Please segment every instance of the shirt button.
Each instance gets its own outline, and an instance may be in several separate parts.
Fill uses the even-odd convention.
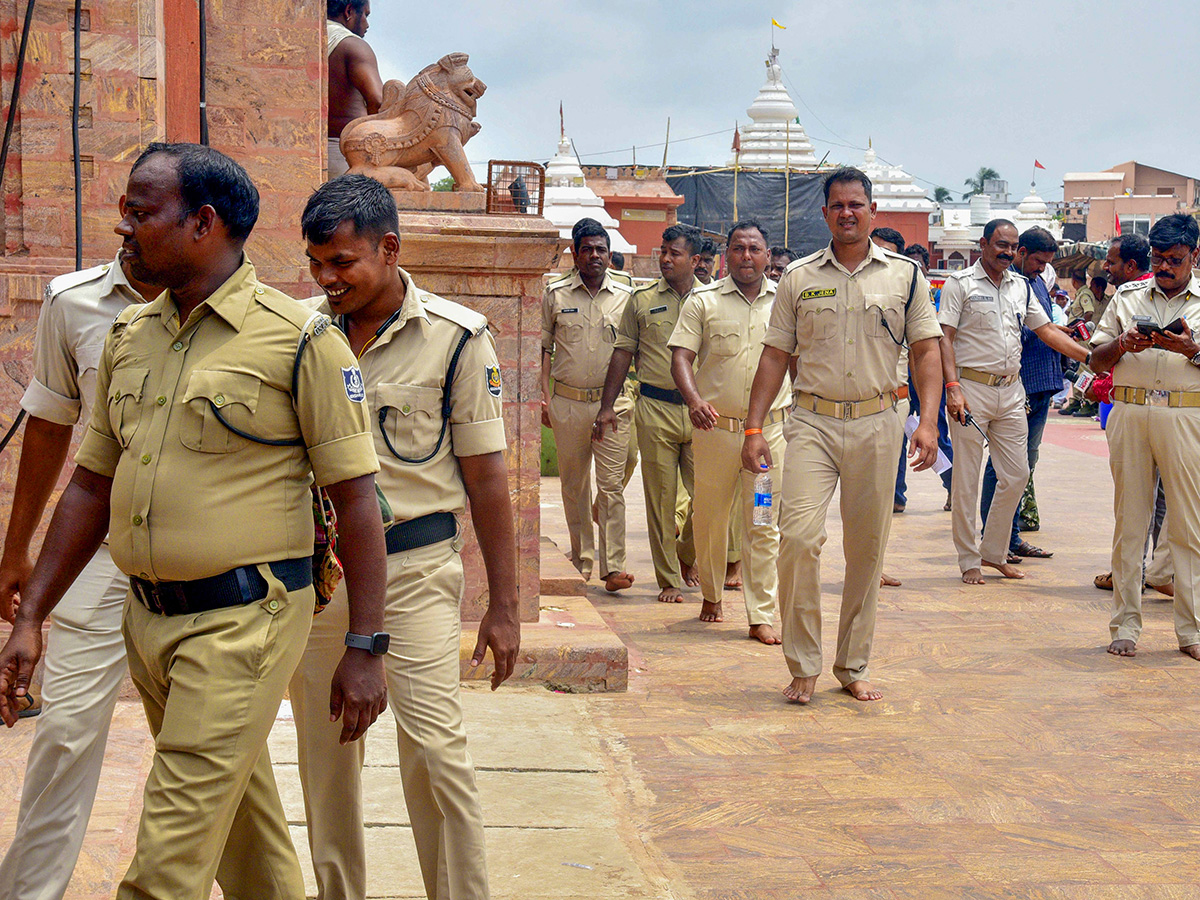
[[[258,295],[261,295],[265,293],[265,290],[261,287],[257,287],[254,292]]]
[[[175,351],[179,351],[183,349],[183,345],[182,342],[177,341],[172,344],[172,349]]]
[[[411,407],[409,404],[405,404],[402,408],[402,412],[406,414],[410,412],[411,411]]]
[[[277,610],[279,606],[279,602],[275,600],[271,600],[268,604],[269,609],[273,611]]]
[[[152,458],[150,454],[144,454],[141,458],[141,462],[144,464],[148,464],[151,462]]]
[[[166,396],[160,396],[155,400],[160,407],[166,404],[167,400]]]
[[[143,522],[143,517],[140,515],[135,515],[132,519],[132,524],[135,526],[140,526]]]
[[[150,575],[146,572],[142,572],[139,577],[144,580],[148,580],[150,579]]]
[[[219,407],[225,403],[225,399],[223,394],[217,394],[214,398],[214,404]]]
[[[855,339],[852,338],[848,339],[848,344],[854,344],[854,340]]]

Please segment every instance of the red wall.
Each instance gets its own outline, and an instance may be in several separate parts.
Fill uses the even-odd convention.
[[[892,228],[900,232],[904,237],[906,244],[919,243],[929,249],[929,219],[927,213],[917,212],[878,212],[872,224],[872,228],[885,227]]]

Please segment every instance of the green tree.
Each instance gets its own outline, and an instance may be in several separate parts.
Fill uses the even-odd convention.
[[[952,201],[952,193],[945,187],[937,186],[934,191],[934,201],[940,204],[943,203]]]
[[[994,169],[990,167],[981,167],[974,176],[965,180],[964,185],[971,189],[963,194],[963,199],[965,200],[976,194],[983,193],[984,183],[989,180],[996,180],[1000,179],[999,173]]]
[[[454,191],[454,179],[449,175],[433,183],[432,188],[433,191],[446,192]]]

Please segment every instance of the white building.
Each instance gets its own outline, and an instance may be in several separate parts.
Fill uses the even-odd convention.
[[[747,111],[752,123],[740,127],[740,152],[729,160],[729,165],[738,165],[743,169],[769,169],[816,170],[818,162],[813,147],[798,119],[798,112],[783,82],[782,70],[778,63],[778,49],[773,47],[766,62],[767,80]]]
[[[559,229],[560,238],[571,241],[571,228],[582,218],[589,217],[600,222],[609,234],[612,250],[630,255],[637,251],[618,231],[618,222],[606,210],[602,199],[586,185],[584,175],[573,152],[570,139],[564,135],[558,144],[558,152],[548,163],[546,169],[546,183],[543,216]]]
[[[1036,225],[1045,229],[1061,242],[1063,237],[1061,222],[1053,218],[1047,204],[1038,194],[1035,185],[1031,185],[1030,193],[1017,204],[996,202],[987,194],[974,195],[968,203],[942,204],[939,212],[932,217],[929,232],[933,267],[952,271],[968,267],[980,257],[979,242],[987,222],[998,217],[1012,220],[1019,234]]]

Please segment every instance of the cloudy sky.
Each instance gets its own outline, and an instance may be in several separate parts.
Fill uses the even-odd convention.
[[[489,85],[477,117],[484,128],[467,148],[482,180],[487,158],[548,159],[556,150],[561,100],[569,133],[584,164],[629,164],[635,144],[639,163],[661,163],[667,117],[671,118],[670,164],[723,164],[729,156],[732,132],[765,79],[764,59],[770,47],[772,16],[788,28],[774,31],[787,85],[819,157],[829,150],[829,161],[857,163],[870,137],[881,158],[903,165],[927,187],[936,183],[960,192],[964,180],[985,164],[998,170],[1019,197],[1026,191],[1035,157],[1048,169],[1038,173],[1038,190],[1049,199],[1060,199],[1063,172],[1104,169],[1128,159],[1200,176],[1200,131],[1194,90],[1200,70],[1200,4],[1192,0],[1156,0],[1144,4],[1107,0],[841,0],[837,4],[755,0],[666,2],[653,0],[460,2],[445,0],[430,7],[375,0],[368,39],[378,54],[383,76],[406,79],[448,51],[466,51],[475,74]]]

